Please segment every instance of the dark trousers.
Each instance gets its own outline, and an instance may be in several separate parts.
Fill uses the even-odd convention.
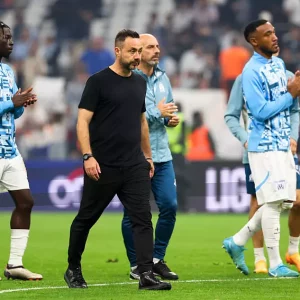
[[[138,268],[141,273],[152,269],[153,251],[153,230],[151,218],[152,218],[149,201],[151,184],[149,176],[150,164],[146,161],[132,167],[114,168],[100,165],[101,171],[100,180],[94,181],[85,174],[82,199],[79,211],[71,226],[68,256],[69,267],[73,269],[80,266],[81,259],[90,229],[94,225],[113,198],[116,193],[128,213],[132,227],[134,243]]]
[[[153,257],[162,260],[165,256],[167,247],[171,238],[175,224],[176,218],[177,205],[175,176],[172,161],[160,163],[155,163],[155,172],[152,181],[152,191],[159,210],[159,217],[156,225],[155,234],[155,239]],[[124,211],[124,216],[122,222],[122,232],[127,254],[131,267],[137,266],[136,258],[136,254],[134,250],[134,243],[132,235],[131,224],[126,208]]]
[[[188,188],[188,182],[186,178],[186,165],[185,158],[183,154],[172,153],[173,159],[173,164],[175,173],[176,181],[177,200],[178,204],[178,211],[182,212],[186,212],[187,211],[186,198],[186,192]]]

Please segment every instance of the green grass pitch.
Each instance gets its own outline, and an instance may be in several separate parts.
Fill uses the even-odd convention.
[[[0,287],[0,299],[125,299],[168,299],[172,300],[203,299],[225,300],[246,299],[252,300],[257,299],[300,299],[300,279],[271,279],[266,275],[256,275],[252,273],[248,276],[241,275],[235,268],[228,256],[221,247],[223,238],[231,235],[242,226],[247,219],[247,215],[207,215],[201,214],[179,215],[173,237],[169,246],[166,258],[167,263],[180,277],[180,282],[174,282],[171,291],[138,291],[137,282],[129,280],[128,272],[129,268],[124,249],[121,233],[121,214],[104,214],[91,231],[83,258],[83,274],[90,288],[83,290],[74,290],[66,288],[63,278],[63,274],[66,268],[66,257],[70,225],[75,213],[65,213],[55,214],[34,212],[32,216],[32,228],[28,246],[24,259],[24,265],[35,272],[41,272],[45,280],[38,282],[28,282],[7,280],[1,276]],[[0,265],[4,268],[7,261],[9,250],[9,223],[10,213],[0,213]],[[287,217],[283,216],[281,224],[281,252],[283,257],[287,248],[288,240]],[[253,271],[253,256],[252,245],[249,241],[245,255],[249,267]],[[118,259],[117,263],[108,263],[110,259]],[[154,223],[158,217],[154,216]]]

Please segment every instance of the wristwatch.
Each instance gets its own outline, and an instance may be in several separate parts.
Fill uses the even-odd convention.
[[[93,157],[93,155],[89,153],[87,153],[83,155],[83,161],[87,161],[90,157]]]

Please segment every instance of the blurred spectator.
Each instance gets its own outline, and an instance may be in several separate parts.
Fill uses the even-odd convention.
[[[41,130],[34,131],[35,135],[32,137],[37,138],[40,134],[44,137],[39,140],[33,141],[33,145],[37,144],[41,148],[45,151],[47,156],[52,159],[61,159],[66,157],[67,127],[67,105],[65,99],[65,94],[64,90],[65,86],[65,79],[59,77],[53,78],[40,76],[35,79],[33,86],[35,91],[38,96],[38,100],[34,107],[37,111],[38,109],[42,115],[42,112],[46,112],[45,121],[42,127],[42,133]]]
[[[178,115],[180,119],[179,125],[175,127],[166,127],[168,135],[170,150],[172,154],[174,168],[176,181],[178,209],[182,212],[186,211],[186,197],[187,181],[185,177],[185,169],[186,163],[185,165],[186,142],[187,132],[186,123],[184,119],[184,116],[180,102],[176,101],[176,104],[178,108]]]
[[[214,55],[216,55],[219,51],[218,47],[218,43],[211,26],[206,26],[200,25],[195,24],[193,27],[194,40],[201,44],[203,48],[204,52],[208,52]]]
[[[218,31],[220,32],[219,36],[219,40],[220,50],[226,49],[231,47],[232,43],[232,40],[236,37],[237,33],[231,26],[227,25],[226,25]]]
[[[210,3],[209,0],[195,0],[195,2],[193,8],[193,20],[199,25],[209,25],[213,24],[217,22],[219,18],[219,13],[216,4]]]
[[[12,54],[12,58],[16,60],[22,61],[29,55],[29,51],[33,42],[33,39],[30,32],[28,27],[23,27],[21,30],[19,39],[15,39],[15,41],[14,50]]]
[[[13,7],[14,1],[15,0],[1,0],[0,3],[0,15],[7,9],[9,9]]]
[[[232,87],[235,80],[238,75],[242,73],[244,66],[249,59],[250,55],[249,51],[242,45],[239,38],[235,37],[232,41],[232,46],[227,49],[221,50],[219,59],[220,63],[221,71],[221,79],[228,94],[230,93]]]
[[[206,67],[203,73],[203,77],[207,80],[207,88],[219,88],[220,86],[220,69],[218,64],[213,54],[206,54],[205,58],[206,60]]]
[[[15,14],[15,19],[16,21],[13,30],[13,36],[14,40],[19,40],[21,38],[21,34],[23,30],[26,26],[25,22],[24,21],[24,14],[23,10],[17,10]]]
[[[164,48],[167,49],[168,54],[171,54],[172,50],[171,49],[172,46],[174,46],[175,40],[175,33],[173,29],[174,19],[174,15],[171,13],[169,13],[163,23],[160,27],[161,28],[156,28],[156,32],[158,29],[160,32],[161,37],[159,41],[160,45]],[[152,35],[156,36],[155,34]]]
[[[251,21],[251,5],[250,0],[238,0],[240,1],[235,1],[233,8],[234,14],[235,14],[236,22],[239,28],[242,27],[242,28]]]
[[[202,46],[198,43],[195,43],[192,49],[185,52],[184,52],[180,61],[181,84],[182,87],[187,88],[194,88],[198,85],[198,81],[197,79],[199,74],[200,74],[205,70],[206,64],[205,56],[203,52]]]
[[[160,59],[159,64],[162,69],[166,72],[169,78],[174,76],[176,75],[178,71],[177,68],[177,64],[176,62],[171,56],[167,55],[165,49],[161,47],[160,50]]]
[[[193,19],[193,9],[191,4],[187,1],[179,1],[176,6],[176,10],[173,12],[172,21],[173,26],[172,31],[175,33],[180,33],[187,29],[190,25]]]
[[[34,79],[38,76],[42,76],[47,75],[47,71],[48,69],[47,64],[43,57],[41,57],[38,53],[38,48],[39,46],[37,41],[34,41],[31,46],[28,57],[24,60],[22,68],[22,72],[24,80],[23,85],[24,88],[27,88],[33,85]]]
[[[48,115],[46,110],[44,106],[40,105],[39,101],[33,105],[27,107],[24,112],[23,116],[16,121],[16,133],[19,137],[18,142],[18,146],[21,153],[24,159],[31,159],[35,157],[38,158],[47,156],[48,137],[44,131],[48,122]]]
[[[292,25],[300,26],[300,17],[299,19],[300,13],[300,1],[298,0],[283,0],[283,5],[282,7],[285,12],[286,12],[290,23],[294,24]]]
[[[258,17],[258,11],[255,16],[253,16],[253,12],[252,10],[253,6],[257,7],[258,3],[254,5],[252,4],[254,3],[249,0],[225,0],[223,4],[220,7],[220,16],[221,14],[220,22],[226,26],[229,26],[236,30],[240,30],[242,26],[242,28],[253,19],[257,19]],[[257,1],[255,2],[260,2],[261,1]]]
[[[47,71],[48,69],[47,75],[53,77],[58,76],[60,75],[60,71],[59,67],[58,62],[59,55],[61,50],[59,45],[58,42],[53,34],[47,34],[49,35],[45,37],[40,44],[39,53],[38,51],[39,56],[44,58],[46,60],[47,66]]]
[[[90,23],[95,17],[100,15],[101,0],[83,0],[57,0],[52,6],[49,18],[54,20],[56,27],[59,41],[62,41],[66,39],[79,40],[83,39],[87,39],[89,35]]]
[[[269,12],[267,13],[271,14],[273,19],[276,24],[286,22],[288,22],[288,18],[283,9],[283,1],[285,0],[272,0],[272,5],[268,5],[266,1],[264,0],[257,0],[254,6],[252,1],[250,1],[251,7],[252,15],[251,19],[258,19],[262,11]],[[271,22],[273,20],[267,19]]]
[[[162,27],[159,21],[157,13],[152,13],[150,17],[149,22],[147,26],[146,32],[155,36],[161,45],[162,45],[163,42],[167,33],[163,25]]]
[[[299,64],[300,58],[300,27],[296,26],[292,26],[289,31],[285,34],[283,36],[282,40],[284,47],[292,53],[292,60],[295,62],[293,63]]]
[[[238,26],[235,14],[235,2],[238,0],[226,0],[220,5],[219,9],[220,11],[220,22],[223,26],[230,27],[236,29]]]
[[[208,128],[204,125],[203,120],[203,115],[199,112],[194,112],[193,117],[192,126],[192,130],[188,137],[188,148],[186,158],[190,161],[209,160],[213,160],[215,156],[215,145],[210,133],[209,132]]]
[[[90,42],[90,46],[82,55],[81,60],[85,66],[88,74],[91,75],[107,67],[112,64],[113,64],[114,60],[114,58],[112,52],[104,47],[104,43],[103,39],[99,37],[94,37]]]
[[[190,50],[193,46],[194,42],[194,36],[192,33],[191,29],[186,29],[186,30],[182,32],[179,34],[174,34],[174,39],[170,45],[168,45],[167,51],[176,61],[180,61],[180,60],[185,52]]]
[[[66,100],[68,108],[67,107],[68,113],[68,121],[67,125],[68,129],[68,152],[71,157],[81,157],[81,154],[78,152],[77,147],[76,125],[77,121],[78,107],[86,82],[88,78],[88,75],[83,68],[77,67],[75,74],[71,81],[67,84],[66,91]]]
[[[88,75],[82,68],[78,67],[71,81],[67,83],[66,90],[66,102],[68,107],[69,115],[69,121],[73,127],[76,125],[78,109],[78,107],[84,88],[87,80],[89,76]]]
[[[41,146],[42,141],[35,132],[31,140],[38,146],[27,153],[37,157],[43,153],[52,157],[58,157],[65,152],[66,140],[69,148],[67,152],[77,158],[75,127],[77,115],[77,104],[80,98],[85,80],[90,75],[112,64],[114,60],[113,53],[105,48],[104,44],[112,44],[116,30],[132,26],[136,7],[140,9],[141,0],[128,0],[130,6],[130,15],[120,14],[120,18],[111,18],[112,14],[123,6],[123,1],[81,0],[67,0],[35,1],[36,5],[43,5],[42,13],[33,16],[35,9],[32,0],[1,0],[0,8],[1,19],[12,27],[14,33],[15,49],[9,62],[16,71],[18,85],[25,89],[34,82],[40,82],[39,91],[39,104],[44,105],[47,112],[46,120],[39,132],[47,135],[45,142],[48,146]],[[242,29],[250,20],[263,16],[274,19],[276,33],[280,40],[281,54],[288,69],[294,72],[300,67],[300,0],[272,0],[272,5],[266,0],[162,0],[145,3],[144,20],[139,25],[142,30],[157,36],[161,47],[160,66],[167,72],[173,87],[203,89],[220,88],[229,90],[235,77],[239,74],[250,55],[247,51],[247,46],[235,41],[237,36],[242,38]],[[50,144],[56,134],[58,153]],[[53,85],[60,85],[53,88],[47,79],[59,80]],[[32,107],[25,111],[33,113],[37,108]],[[53,107],[58,107],[58,111],[53,111]],[[83,64],[78,69],[78,63]],[[99,37],[93,38],[95,34]]]
[[[281,51],[280,56],[284,61],[285,63],[286,69],[294,73],[295,73],[298,68],[299,64],[299,60],[295,60],[295,57],[292,51],[289,48],[285,48]]]

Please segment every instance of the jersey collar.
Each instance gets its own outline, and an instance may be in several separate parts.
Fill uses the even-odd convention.
[[[154,69],[154,70],[153,74],[148,78],[153,78],[154,77],[158,79],[160,77],[166,72],[157,65]],[[147,81],[148,77],[148,76],[141,71],[142,70],[136,69],[135,72],[139,74],[145,78]]]
[[[272,57],[271,59],[268,59],[264,57],[260,54],[254,51],[254,53],[253,57],[257,60],[264,63],[264,64],[269,63],[273,62],[272,61]]]

